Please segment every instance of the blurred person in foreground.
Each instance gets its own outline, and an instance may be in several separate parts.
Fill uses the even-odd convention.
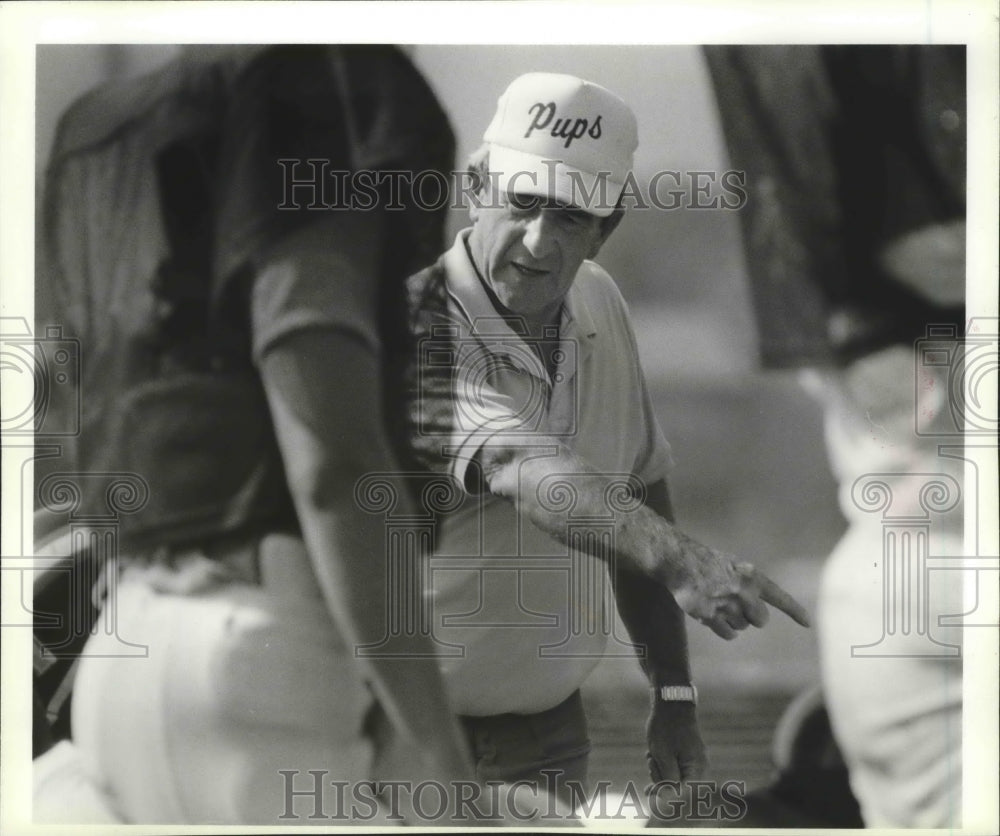
[[[965,50],[959,46],[806,46],[798,47],[706,47],[733,168],[746,172],[747,205],[740,211],[764,365],[773,368],[804,368],[803,380],[823,405],[828,451],[848,529],[826,563],[820,584],[818,616],[824,699],[867,827],[955,827],[960,825],[962,749],[961,628],[939,623],[939,617],[963,612],[960,571],[926,573],[920,557],[962,555],[962,461],[958,452],[938,448],[952,432],[950,361],[964,337],[966,98]],[[925,365],[918,341],[933,335],[944,364]],[[892,533],[907,519],[921,528],[910,540]]]
[[[385,194],[367,211],[343,211],[354,193],[333,191],[333,172],[450,170],[454,143],[447,119],[424,81],[403,54],[392,47],[234,46],[190,48],[168,66],[140,78],[110,83],[75,102],[61,121],[45,184],[39,308],[82,345],[82,427],[75,461],[63,468],[80,484],[79,516],[108,514],[105,476],[134,475],[144,482],[149,497],[122,516],[120,578],[105,579],[118,633],[94,632],[80,661],[72,703],[72,738],[115,818],[133,823],[315,824],[309,814],[342,815],[329,785],[369,779],[373,745],[362,729],[373,698],[419,749],[405,777],[446,781],[472,778],[472,767],[433,659],[418,635],[403,650],[413,658],[358,660],[354,647],[379,641],[387,625],[384,526],[355,507],[354,486],[363,474],[397,469],[381,419],[399,388],[382,378],[382,352],[401,333],[402,279],[435,250],[443,218],[408,202],[404,211],[384,212]],[[323,770],[324,799],[289,798],[284,770],[295,770],[294,789],[311,789],[309,770]],[[148,657],[133,658],[121,653],[120,640],[148,646]]]
[[[528,781],[569,799],[586,786],[589,739],[579,688],[610,646],[615,600],[638,652],[652,692],[647,755],[653,781],[699,778],[706,767],[685,633],[684,611],[726,638],[767,621],[769,602],[806,625],[803,608],[760,571],[690,539],[673,525],[666,478],[671,455],[652,409],[626,304],[610,275],[592,261],[625,214],[620,199],[638,141],[636,119],[626,103],[602,86],[565,74],[529,73],[514,80],[501,97],[482,146],[470,159],[472,223],[438,261],[408,280],[413,329],[420,347],[409,370],[407,420],[413,466],[452,480],[460,499],[442,515],[434,551],[432,627],[452,704],[461,715],[481,780]],[[619,655],[628,643],[615,636]]]

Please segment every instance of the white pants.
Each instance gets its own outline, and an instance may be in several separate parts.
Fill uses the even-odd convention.
[[[962,555],[962,461],[938,454],[939,438],[914,433],[916,409],[925,427],[948,419],[947,391],[943,374],[915,386],[914,355],[907,347],[884,350],[820,381],[818,390],[825,408],[828,448],[848,529],[823,568],[819,597],[818,620],[824,693],[834,729],[867,827],[953,827],[961,824],[962,698],[961,628],[939,625],[938,618],[963,612],[960,571],[923,571],[920,553],[934,557]]]
[[[371,699],[353,654],[340,638],[319,597],[287,596],[282,590],[236,582],[218,585],[198,594],[170,594],[156,591],[149,568],[129,567],[122,576],[112,605],[117,608],[118,636],[148,646],[148,657],[127,658],[117,635],[96,634],[87,644],[76,682],[73,707],[74,739],[91,770],[100,778],[121,815],[130,823],[267,824],[336,824],[336,803],[302,794],[316,785],[368,779],[372,752],[360,729]],[[325,772],[317,784],[309,769]]]

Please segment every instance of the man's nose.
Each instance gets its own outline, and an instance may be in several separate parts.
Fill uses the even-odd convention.
[[[555,229],[552,220],[547,212],[540,210],[526,223],[523,236],[523,244],[532,256],[539,259],[544,258],[553,249]]]

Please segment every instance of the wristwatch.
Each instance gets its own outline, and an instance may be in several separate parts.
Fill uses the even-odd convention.
[[[698,695],[697,688],[693,685],[663,685],[658,690],[658,695],[661,700],[667,702],[690,702],[697,705],[698,701]]]

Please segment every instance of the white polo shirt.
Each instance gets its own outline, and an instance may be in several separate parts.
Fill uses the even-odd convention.
[[[616,631],[610,582],[604,563],[541,532],[506,499],[476,492],[477,466],[470,464],[487,437],[502,434],[508,443],[534,448],[539,456],[552,456],[555,450],[540,444],[540,436],[554,436],[622,489],[637,477],[648,486],[664,478],[670,465],[669,447],[653,414],[626,305],[611,277],[598,264],[584,261],[564,302],[561,324],[552,337],[561,350],[551,378],[535,353],[495,311],[466,250],[467,229],[431,271],[443,270],[452,343],[451,423],[441,444],[441,466],[471,488],[463,506],[443,518],[431,564],[432,626],[452,704],[459,713],[482,716],[509,712],[528,713],[551,709],[573,693],[605,653],[629,654],[628,637]],[[552,508],[568,509],[575,535],[611,543],[611,512],[601,519],[583,520],[572,513],[572,488],[555,474],[543,481],[540,492]],[[629,502],[621,491],[613,491],[609,503]]]

